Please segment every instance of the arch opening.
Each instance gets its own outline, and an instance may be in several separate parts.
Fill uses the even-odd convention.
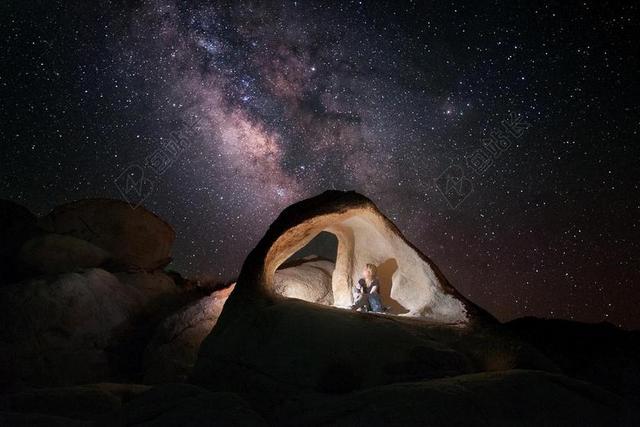
[[[303,262],[302,260],[317,257],[331,262],[335,264],[337,257],[338,240],[336,235],[327,231],[321,231],[303,247],[289,257],[279,268],[283,268]]]
[[[362,276],[360,271],[352,270],[354,265],[353,252],[345,249],[350,244],[341,240],[340,235],[344,239],[350,233],[336,232],[335,226],[319,232],[300,248],[277,267],[274,277],[274,291],[278,294],[283,296],[302,299],[306,301],[345,308],[349,307],[354,301],[353,293],[355,284]],[[394,275],[398,269],[398,262],[396,258],[382,256],[383,261],[376,264],[376,259],[362,257],[364,264],[374,263],[377,268],[380,285],[380,295],[383,305],[386,309],[386,314],[405,314],[409,311],[391,296],[394,280]],[[339,293],[344,293],[344,288],[348,288],[351,298],[337,301],[334,298],[334,289]],[[342,245],[343,251],[339,250]]]
[[[274,276],[274,290],[277,294],[287,297],[296,298],[315,303],[327,305],[333,305],[333,298],[332,279],[337,258],[338,241],[336,236],[330,232],[321,231],[304,246],[293,254],[278,267]]]
[[[275,272],[284,262],[303,248],[323,231],[334,234],[338,240],[335,265],[331,280],[332,302],[325,304],[343,308],[350,307],[353,302],[353,288],[366,264],[371,263],[382,268],[383,287],[382,292],[383,305],[390,307],[389,313],[425,318],[438,323],[455,323],[468,321],[466,306],[462,299],[440,274],[432,263],[404,238],[398,229],[372,205],[367,205],[321,212],[313,216],[296,220],[281,230],[273,229],[273,240],[268,244],[259,273],[261,285],[264,291],[279,294]]]

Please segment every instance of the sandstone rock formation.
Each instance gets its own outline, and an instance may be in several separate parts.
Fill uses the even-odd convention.
[[[181,382],[186,380],[196,361],[198,349],[215,324],[229,295],[234,287],[230,287],[217,291],[196,301],[168,317],[160,324],[145,351],[144,364],[145,369],[144,382],[151,384],[166,382]]]
[[[157,328],[145,351],[143,381],[148,384],[154,384],[166,382],[181,382],[186,380],[193,369],[201,343],[211,331],[216,323],[226,301],[234,288],[234,284],[216,291],[195,301],[166,318]],[[294,265],[278,270],[275,275],[276,284],[275,291],[281,295],[327,305],[331,304],[331,275],[334,266],[333,262],[310,257],[302,260],[297,260]],[[121,280],[123,274],[116,274]]]
[[[555,374],[537,371],[521,370],[511,370],[501,372],[472,374],[426,381],[399,383],[367,389],[344,395],[297,399],[286,412],[291,416],[274,421],[276,425],[395,426],[505,426],[612,426],[629,425],[628,408],[623,400],[618,396],[587,383]]]
[[[18,255],[20,261],[28,268],[38,273],[51,274],[70,272],[80,268],[98,267],[107,261],[111,256],[107,251],[84,240],[71,236],[62,235],[53,233],[41,235],[33,238],[23,244]]]
[[[123,425],[125,419],[123,407],[136,396],[150,390],[150,386],[135,384],[97,383],[74,386],[28,389],[0,396],[0,425],[7,426],[72,426],[76,425],[87,426],[98,425],[102,426]]]
[[[332,392],[352,390],[400,381],[464,374],[481,369],[481,358],[461,342],[473,335],[475,326],[495,323],[490,316],[467,300],[449,285],[430,260],[404,239],[399,230],[382,215],[371,201],[356,193],[331,191],[293,205],[284,210],[245,261],[234,291],[230,296],[216,325],[202,345],[192,380],[206,385],[225,384],[229,387],[253,387],[257,390],[298,387]],[[328,230],[338,235],[338,253],[332,283],[333,300],[339,305],[350,302],[352,280],[365,263],[385,264],[392,258],[397,266],[391,277],[390,297],[418,318],[365,314],[282,297],[276,293],[276,271],[279,265],[322,230]]]
[[[501,426],[524,425],[640,425],[638,406],[639,348],[637,332],[622,331],[609,325],[589,325],[526,319],[503,325],[458,293],[425,255],[421,254],[365,197],[354,193],[329,192],[286,208],[246,260],[236,285],[209,294],[195,282],[159,270],[170,254],[168,249],[156,250],[155,244],[169,246],[172,234],[153,214],[122,212],[120,202],[90,201],[88,205],[78,202],[39,222],[49,228],[42,230],[27,210],[11,203],[0,218],[0,230],[12,238],[10,249],[0,253],[4,260],[20,261],[38,276],[3,284],[0,294],[0,425],[292,425],[484,425]],[[351,287],[364,263],[378,264],[385,303],[406,316],[352,312],[341,307],[350,303]],[[322,230],[335,234],[339,240],[336,263],[308,259],[283,263]],[[98,268],[81,268],[99,263],[105,253],[116,257]],[[127,381],[131,383],[84,383],[98,381]],[[192,384],[175,384],[186,379]]]
[[[172,245],[175,238],[175,233],[171,226],[149,211],[141,207],[134,209],[124,201],[107,199],[87,199],[59,206],[47,215],[39,220],[39,225],[48,232],[72,236],[84,240],[104,249],[112,255],[115,261],[127,264],[133,264],[147,270],[159,268],[168,262]]]
[[[591,382],[620,395],[633,395],[640,399],[640,331],[624,331],[607,322],[592,324],[560,319],[542,319],[530,317],[524,317],[507,322],[506,326],[520,337],[540,350],[553,361],[567,374],[573,377]]]
[[[308,257],[286,268],[282,268],[276,271],[274,277],[274,292],[280,295],[291,298],[296,298],[311,302],[329,305],[333,305],[332,280],[332,275],[336,265],[330,261]]]
[[[183,384],[167,384],[158,386],[135,397],[124,406],[124,419],[126,425],[147,426],[203,426],[210,425],[248,427],[268,425],[263,418],[238,394],[226,392],[213,392],[193,385]]]
[[[238,280],[239,293],[253,295],[274,296],[274,275],[280,265],[323,230],[332,233],[338,237],[338,253],[332,280],[333,303],[338,306],[349,306],[352,302],[352,288],[365,263],[375,263],[388,283],[382,283],[382,287],[388,289],[388,295],[383,294],[383,303],[397,303],[411,315],[418,316],[440,323],[467,323],[475,316],[488,317],[484,311],[470,302],[450,285],[432,261],[406,240],[402,234],[377,208],[369,199],[354,192],[327,191],[318,196],[295,204],[285,209],[272,225],[264,237],[246,259]]]
[[[70,385],[92,381],[121,380],[131,374],[129,370],[136,369],[145,347],[160,320],[197,296],[179,289],[170,277],[162,272],[112,273],[97,268],[56,275],[49,275],[0,287],[0,320],[9,327],[0,332],[0,372],[3,380],[14,384],[51,385]],[[206,325],[202,317],[195,316],[192,320],[194,330],[175,332],[182,337],[196,330],[199,340],[193,344],[185,339],[174,341],[172,349],[177,355],[188,354],[193,359],[199,345],[214,324]],[[176,361],[165,354],[173,354],[164,347],[155,354],[154,371],[168,372],[175,367]],[[184,380],[187,372],[182,372],[180,376],[164,375],[164,379]],[[222,305],[216,309],[215,319]]]
[[[141,308],[143,299],[140,293],[133,288],[118,281],[115,276],[101,269],[90,269],[83,272],[62,274],[49,283],[45,278],[7,285],[0,289],[0,324],[10,326],[0,329],[0,367],[3,380],[12,383],[59,385],[75,384],[104,379],[111,373],[107,348]]]
[[[193,299],[185,289],[179,288],[168,274],[160,270],[169,260],[174,233],[171,227],[153,214],[141,207],[134,210],[122,200],[91,199],[62,205],[40,220],[24,208],[11,202],[0,201],[0,229],[3,239],[0,254],[0,279],[3,285],[0,289],[0,319],[4,325],[12,325],[0,332],[0,368],[4,387],[23,384],[42,385],[68,385],[97,380],[121,379],[135,374],[146,340],[157,322],[170,311]]]
[[[144,272],[146,271],[138,271],[136,272],[117,272],[113,273],[121,283],[125,284],[139,291],[144,300],[145,304],[161,303],[164,301],[170,300],[182,291],[180,290],[170,276],[162,271]]]
[[[178,426],[220,425],[225,426],[325,426],[450,426],[483,425],[504,427],[553,425],[572,426],[636,426],[638,420],[633,407],[618,396],[587,383],[562,376],[538,371],[512,370],[503,372],[474,374],[433,380],[392,384],[339,395],[321,394],[300,390],[287,401],[262,413],[240,394],[228,392],[214,392],[189,384],[165,384],[152,387],[134,384],[89,384],[81,386],[31,390],[0,396],[0,425],[91,426],[95,425]]]

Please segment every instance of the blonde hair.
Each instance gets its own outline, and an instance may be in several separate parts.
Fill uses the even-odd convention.
[[[376,265],[369,263],[368,262],[365,266],[365,270],[367,270],[371,272],[372,277],[376,277],[377,273],[377,269]]]

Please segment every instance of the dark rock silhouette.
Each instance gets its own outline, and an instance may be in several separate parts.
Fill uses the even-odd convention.
[[[233,286],[216,291],[195,301],[167,317],[156,329],[153,336],[145,350],[144,361],[144,382],[151,384],[171,382],[182,382],[186,380],[196,362],[198,350],[202,342],[214,326],[233,287]]]
[[[116,337],[119,330],[128,327],[133,318],[142,308],[143,299],[135,289],[121,283],[112,273],[99,269],[92,269],[82,272],[65,273],[51,280],[36,279],[4,286],[0,290],[0,322],[11,327],[0,329],[1,357],[0,368],[3,380],[15,383],[65,385],[96,381],[108,378],[111,373],[106,350]]]
[[[18,255],[20,248],[25,242],[39,233],[37,225],[37,217],[26,208],[15,203],[5,200],[0,200],[0,243],[0,281],[0,285],[12,282],[20,276],[20,272],[18,266]]]
[[[104,249],[110,253],[115,261],[135,265],[145,269],[158,268],[170,255],[171,247],[175,238],[175,232],[171,226],[149,211],[141,207],[134,209],[127,203],[119,200],[101,199],[90,199],[70,203],[57,207],[47,215],[39,219],[38,223],[40,227],[48,232],[72,236],[84,240]]]
[[[609,323],[590,324],[560,319],[541,319],[529,317],[512,320],[506,324],[517,335],[537,348],[561,368],[568,375],[597,384],[618,394],[640,396],[640,331],[627,331],[620,329]]]
[[[99,267],[111,258],[111,254],[103,249],[84,240],[71,236],[56,234],[44,234],[33,238],[24,243],[20,249],[18,256],[20,262],[29,269],[37,273],[48,274],[59,274],[83,268]]]
[[[0,201],[0,229],[4,241],[0,254],[0,320],[4,326],[0,333],[0,425],[385,425],[597,426],[640,425],[640,348],[638,331],[624,331],[609,325],[526,318],[502,324],[457,291],[428,257],[415,248],[370,200],[358,193],[330,191],[286,208],[246,259],[236,283],[230,286],[200,287],[199,282],[163,269],[171,259],[172,227],[141,207],[133,211],[125,202],[95,199],[67,204],[41,219],[15,203]],[[350,287],[367,261],[378,265],[385,303],[400,315],[360,313],[344,309],[351,299]],[[285,261],[323,230],[336,235],[338,243],[335,263],[315,258]]]
[[[169,257],[174,235],[172,227],[140,206],[135,212],[125,202],[105,199],[90,199],[58,207],[44,218],[38,218],[21,206],[6,201],[0,202],[0,227],[3,236],[0,296],[0,319],[3,325],[11,325],[0,330],[0,386],[17,387],[23,385],[70,385],[88,382],[130,378],[132,366],[139,365],[144,347],[135,342],[167,311],[186,302],[183,288],[178,287],[170,276],[153,266],[160,265]]]

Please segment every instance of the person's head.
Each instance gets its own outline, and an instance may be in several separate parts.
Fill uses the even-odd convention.
[[[363,271],[363,275],[367,280],[371,280],[375,278],[377,273],[377,269],[375,265],[370,263],[367,263],[364,268]]]

